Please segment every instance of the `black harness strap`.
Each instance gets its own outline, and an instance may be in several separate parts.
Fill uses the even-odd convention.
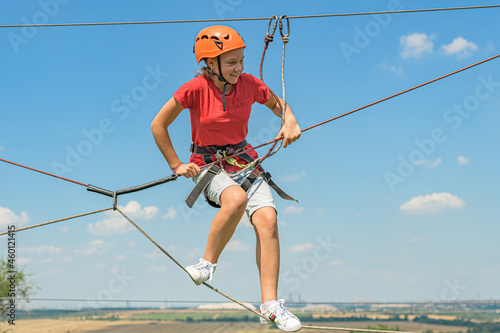
[[[298,203],[298,201],[289,195],[285,192],[271,180],[271,176],[269,172],[265,172],[259,163],[252,171],[248,177],[244,180],[240,186],[247,192],[256,179],[261,176],[269,185],[282,199],[287,200],[292,200]]]
[[[271,176],[269,172],[265,172],[260,163],[257,163],[245,180],[240,185],[245,192],[247,192],[258,177],[262,177],[269,185],[282,199],[289,200],[298,201],[287,194],[271,180]],[[195,144],[191,144],[190,152],[197,154],[202,155],[205,163],[208,164],[215,161],[214,159],[214,155],[221,151],[226,151],[230,150],[236,153],[247,146],[246,140],[245,140],[236,145],[222,146],[209,146],[203,147]],[[187,205],[192,208],[195,202],[210,182],[222,169],[214,163],[208,170],[208,171],[195,186],[186,200]],[[238,155],[243,159],[249,163],[255,160],[247,153]],[[209,204],[214,207],[220,208],[220,206],[206,198]]]
[[[299,201],[293,198],[282,190],[282,189],[275,184],[273,180],[271,180],[271,176],[269,172],[266,172],[262,174],[262,177],[269,185],[282,199],[287,200],[291,200],[297,202]]]
[[[215,176],[221,171],[220,167],[214,164],[208,168],[208,172],[203,176],[188,196],[186,200],[185,200],[187,205],[191,208],[192,208],[194,204],[200,195],[205,189],[206,187]]]

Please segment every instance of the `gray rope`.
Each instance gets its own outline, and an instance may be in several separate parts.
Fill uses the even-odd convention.
[[[102,212],[114,209],[111,207],[109,208],[103,209],[90,212],[76,215],[65,218],[55,220],[38,224],[30,226],[17,229],[16,230],[8,231],[0,233],[0,236],[11,233],[13,233],[25,230],[43,226],[51,224],[68,220],[80,217],[82,217]]]
[[[160,245],[155,241],[143,230],[133,221],[118,208],[116,210],[134,226],[159,249],[165,254],[173,261],[183,270],[188,273],[184,266],[179,262]],[[266,317],[244,304],[224,293],[210,285],[206,283],[202,283],[207,287],[246,309],[255,314],[265,319],[267,319]]]
[[[118,22],[105,22],[83,23],[67,23],[45,24],[24,24],[4,25],[0,25],[0,28],[11,28],[34,27],[56,27],[79,26],[92,26],[115,25],[149,24],[163,24],[186,23],[217,22],[267,20],[271,20],[271,17],[254,17],[252,18],[215,19],[182,20],[154,21],[140,21]],[[295,16],[288,16],[289,19],[319,18],[353,16],[370,15],[385,14],[395,14],[442,11],[463,10],[477,9],[498,8],[500,5],[485,5],[481,6],[469,6],[457,7],[439,8],[421,9],[399,10],[388,11],[368,12],[345,13],[331,14],[307,15]]]
[[[187,273],[188,273],[184,266],[179,262],[160,245],[155,241],[142,229],[131,219],[126,215],[118,208],[115,209],[135,227],[159,249]],[[233,298],[210,285],[205,282],[204,285],[235,303],[241,306],[251,312],[264,319],[268,320],[268,318],[263,315],[259,312],[249,307],[243,303]],[[385,333],[394,333],[394,331],[371,330],[367,329],[350,329],[330,327],[308,326],[301,326],[307,329],[334,330],[340,330],[362,332]],[[411,332],[400,332],[403,333],[413,333]]]

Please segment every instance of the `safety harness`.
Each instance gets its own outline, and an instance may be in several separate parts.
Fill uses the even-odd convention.
[[[186,200],[187,205],[192,208],[195,202],[211,181],[213,178],[223,170],[222,163],[217,163],[221,158],[227,155],[239,154],[239,156],[250,164],[256,160],[254,158],[244,151],[244,149],[247,145],[247,141],[245,140],[235,145],[219,146],[207,146],[203,147],[195,144],[191,144],[190,151],[195,154],[202,155],[203,159],[206,164],[214,163],[208,169],[206,173],[198,182],[188,196]],[[298,201],[287,194],[278,186],[273,181],[269,172],[265,172],[260,163],[256,162],[252,168],[250,173],[240,185],[245,192],[249,192],[248,191],[257,178],[262,177],[269,185],[282,199],[289,200]],[[214,207],[219,208],[221,206],[206,197],[207,202]],[[234,162],[230,163],[228,159],[229,164],[235,165]]]

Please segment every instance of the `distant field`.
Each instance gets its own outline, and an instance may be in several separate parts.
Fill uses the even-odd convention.
[[[76,333],[80,332],[103,333],[123,333],[143,332],[147,333],[174,332],[203,332],[237,332],[241,333],[260,332],[279,332],[275,325],[260,325],[257,317],[245,311],[237,310],[160,309],[105,309],[101,310],[74,311],[64,310],[42,310],[21,314],[14,327],[0,322],[0,333],[8,332],[37,333]],[[471,333],[494,332],[500,332],[500,324],[497,319],[500,313],[491,311],[451,312],[450,311],[412,314],[408,313],[368,312],[337,311],[333,312],[309,312],[293,311],[302,321],[304,325],[349,328],[389,330],[394,330],[423,333],[448,333],[468,332],[468,325],[475,329]],[[314,332],[317,330],[305,329],[302,332]]]
[[[37,319],[35,320],[21,320],[16,322],[15,329],[9,332],[30,333],[77,333],[81,332],[104,333],[133,333],[137,332],[152,333],[162,333],[166,332],[171,333],[208,333],[212,332],[223,333],[235,332],[242,333],[260,332],[265,333],[274,333],[281,332],[273,325],[268,326],[259,324],[257,320],[253,320],[246,322],[165,322],[120,320],[116,321],[96,320],[47,319]],[[392,328],[398,327],[401,330],[413,332],[424,332],[431,330],[434,332],[447,332],[454,333],[467,331],[466,327],[442,325],[434,325],[406,322],[385,322],[382,324]],[[357,322],[315,322],[313,323],[302,323],[306,325],[351,328],[366,328],[370,326],[377,329],[377,323]],[[0,325],[1,332],[5,332],[6,325]],[[303,332],[316,332],[316,330],[304,329]]]

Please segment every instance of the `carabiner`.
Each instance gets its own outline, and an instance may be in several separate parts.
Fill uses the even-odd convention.
[[[280,33],[282,37],[283,38],[287,38],[289,37],[290,31],[289,19],[286,15],[282,15],[279,19],[279,25]],[[283,34],[283,25],[282,20],[285,19],[286,17],[287,33],[285,34]]]
[[[270,19],[266,33],[266,35],[269,35],[273,36],[277,27],[278,19],[279,18],[275,15]],[[274,25],[272,31],[271,35],[269,32],[272,23],[274,19],[275,20]]]

